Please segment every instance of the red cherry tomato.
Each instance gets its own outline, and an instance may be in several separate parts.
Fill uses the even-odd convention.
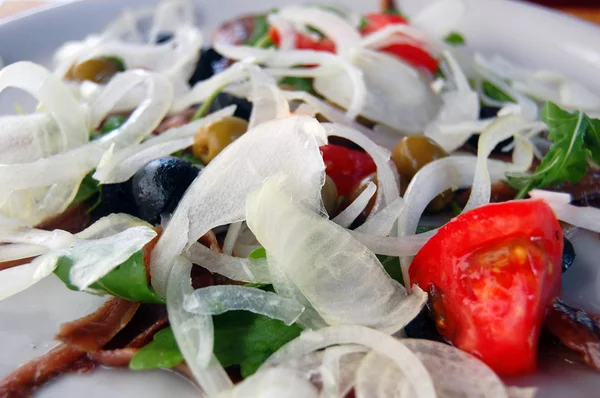
[[[417,46],[409,44],[394,44],[383,48],[380,50],[397,56],[415,67],[421,67],[426,69],[434,75],[438,68],[439,62],[423,49]],[[396,24],[404,24],[408,23],[405,19],[398,15],[372,13],[365,16],[367,23],[360,32],[364,35],[376,32],[389,25]]]
[[[320,147],[326,167],[326,173],[335,182],[339,195],[346,196],[358,182],[368,175],[376,171],[376,166],[373,160],[367,153],[337,145],[331,144]]]
[[[481,359],[500,375],[519,375],[534,371],[536,366],[537,341],[546,310],[550,304],[560,293],[563,241],[562,230],[551,208],[542,200],[519,200],[483,206],[458,216],[440,229],[417,254],[409,269],[410,282],[429,292],[436,325],[440,334],[459,348]]]
[[[318,40],[308,35],[300,33],[296,33],[296,49],[303,49],[321,51],[335,53],[336,50],[335,45],[331,39],[325,38]],[[272,41],[279,47],[280,43],[280,39],[279,32],[273,27],[269,27],[269,35]]]

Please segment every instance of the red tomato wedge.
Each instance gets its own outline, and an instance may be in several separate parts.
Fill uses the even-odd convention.
[[[430,292],[430,301],[438,332],[457,347],[478,357],[500,375],[517,375],[533,372],[536,367],[537,342],[546,311],[553,299],[560,295],[563,242],[562,230],[551,208],[542,200],[519,200],[483,206],[458,216],[440,229],[417,254],[409,269],[410,282]]]
[[[328,52],[335,53],[336,50],[334,42],[328,38],[323,38],[319,40],[307,35],[300,33],[296,33],[296,48],[299,49],[322,51]],[[279,32],[273,27],[269,27],[269,35],[271,39],[278,48],[280,44],[280,39]]]
[[[346,196],[358,182],[370,174],[374,173],[377,167],[371,157],[367,153],[337,145],[331,144],[320,147],[326,168],[326,174],[333,180],[340,195]]]
[[[382,48],[381,51],[387,52],[400,58],[414,66],[424,68],[433,74],[435,74],[438,68],[439,62],[426,51],[420,47],[409,44],[395,44]],[[389,25],[396,24],[407,24],[407,21],[399,15],[373,13],[365,15],[366,24],[360,31],[364,35],[376,32]]]

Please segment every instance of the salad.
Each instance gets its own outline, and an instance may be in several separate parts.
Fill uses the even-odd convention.
[[[503,58],[470,52],[458,29],[466,5],[460,0],[438,0],[409,20],[388,1],[378,11],[363,16],[341,5],[301,4],[236,18],[223,24],[207,39],[195,21],[193,4],[185,0],[166,0],[155,7],[127,10],[101,32],[63,45],[55,52],[53,69],[25,61],[6,65],[0,72],[0,91],[10,87],[26,91],[38,101],[35,111],[0,116],[0,301],[50,278],[59,278],[65,289],[105,297],[105,302],[89,314],[59,326],[55,347],[0,379],[0,397],[28,397],[53,378],[102,366],[135,370],[172,369],[193,381],[202,396],[385,397],[534,397],[537,388],[505,385],[507,377],[536,373],[540,352],[550,352],[600,371],[600,315],[588,313],[562,300],[562,274],[572,267],[576,253],[571,240],[584,229],[599,234],[600,96],[557,72],[526,69]]]

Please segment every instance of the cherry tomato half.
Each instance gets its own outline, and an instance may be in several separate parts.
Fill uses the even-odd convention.
[[[481,359],[500,375],[518,375],[535,371],[538,338],[546,310],[554,298],[560,295],[561,271],[563,244],[562,230],[551,208],[542,200],[519,200],[483,206],[458,216],[440,229],[417,254],[409,270],[411,282],[430,292],[430,301],[439,333],[459,348]]]
[[[330,144],[320,147],[326,167],[326,174],[333,180],[336,185],[339,195],[345,196],[349,194],[357,183],[368,175],[376,171],[376,166],[370,155],[364,152],[338,145]]]
[[[296,48],[299,49],[322,51],[328,52],[335,53],[336,50],[334,42],[328,38],[316,39],[308,35],[300,33],[296,33]],[[273,27],[269,27],[269,35],[271,39],[278,48],[280,44],[280,39],[279,32]]]
[[[426,69],[434,75],[438,68],[439,62],[426,51],[420,47],[409,44],[392,44],[392,45],[382,48],[381,51],[387,52],[396,56],[402,59],[408,63],[416,67],[421,67]],[[364,35],[372,33],[380,30],[389,25],[396,24],[407,24],[407,21],[399,15],[373,13],[365,15],[366,24],[360,32]]]

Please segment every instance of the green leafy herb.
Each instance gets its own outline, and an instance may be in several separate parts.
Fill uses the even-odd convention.
[[[400,264],[399,257],[388,256],[382,255],[377,255],[377,257],[382,264],[385,270],[391,278],[404,285]]]
[[[105,134],[110,132],[119,128],[124,124],[127,119],[126,117],[122,116],[112,116],[108,118],[107,118],[102,125],[100,131],[101,134]]]
[[[241,374],[244,378],[252,375],[265,360],[282,346],[300,335],[302,329],[296,325],[287,326],[283,322],[269,318],[265,316],[243,311],[233,311],[213,317],[215,337],[214,353],[223,366],[240,365],[241,369]]]
[[[185,152],[184,153],[183,149],[172,154],[172,156],[177,157],[190,163],[195,164],[204,164],[197,158],[196,158],[193,154]]]
[[[259,15],[255,17],[254,25],[254,29],[250,37],[245,44],[250,46],[259,47],[264,47],[266,39],[264,38],[269,38],[269,25],[266,15]]]
[[[118,67],[119,71],[123,72],[124,71],[126,70],[126,66],[124,61],[122,58],[114,56],[109,56],[111,57],[106,57],[106,59],[115,63]]]
[[[393,15],[399,16],[405,19],[406,19],[404,15],[397,9],[392,7],[390,7],[385,10],[384,14]]]
[[[313,78],[293,77],[285,77],[279,81],[279,85],[285,85],[290,86],[297,90],[307,92],[313,95],[317,95],[313,87]]]
[[[215,100],[220,92],[225,88],[225,85],[218,87],[206,100],[197,110],[192,117],[190,121],[194,121],[203,117],[207,114],[212,104]]]
[[[261,247],[259,247],[251,252],[248,256],[249,259],[262,259],[266,258],[266,252],[265,248]]]
[[[586,173],[589,166],[588,157],[595,162],[600,159],[600,119],[590,119],[585,113],[578,111],[570,113],[562,109],[552,102],[547,102],[542,109],[542,120],[548,125],[549,131],[548,138],[554,142],[540,164],[532,174],[521,173],[519,174],[507,173],[507,177],[510,184],[518,190],[517,198],[523,198],[531,189],[544,187],[563,182],[578,183]]]
[[[464,38],[460,33],[456,32],[452,32],[443,40],[447,43],[453,45],[465,45],[466,43],[465,39]]]
[[[142,251],[138,251],[127,260],[98,281],[90,285],[90,289],[96,291],[109,294],[118,297],[137,302],[154,303],[164,303],[164,301],[153,292],[149,286],[147,272],[143,260],[143,255]],[[79,290],[70,282],[70,272],[72,265],[72,261],[67,257],[61,257],[58,262],[55,273],[71,290]]]
[[[92,178],[93,171],[84,177],[74,198],[70,205],[73,206],[83,202],[89,199],[100,192],[98,182]]]
[[[505,102],[511,102],[515,103],[516,101],[493,84],[485,80],[482,84],[483,92],[490,98],[498,101]]]
[[[161,330],[154,336],[153,341],[138,351],[132,359],[129,365],[130,369],[135,370],[143,370],[159,368],[171,368],[183,361],[183,357],[176,341],[171,326]]]

